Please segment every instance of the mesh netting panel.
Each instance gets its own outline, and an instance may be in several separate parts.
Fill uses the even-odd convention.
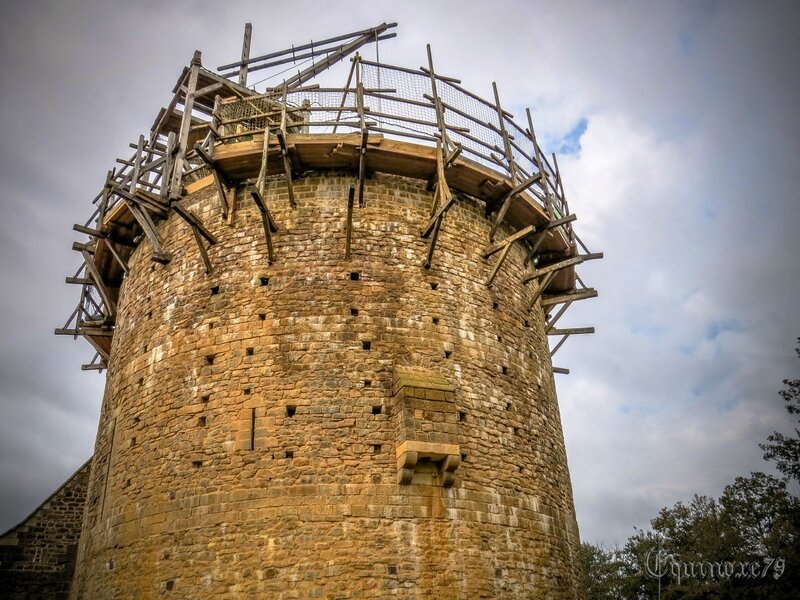
[[[369,95],[369,120],[377,123],[377,127],[402,135],[411,133],[433,141],[438,130],[435,107],[427,97],[432,95],[430,78],[424,74],[409,73],[383,65],[379,67],[362,63],[361,68],[362,81],[365,88],[389,88],[397,91],[385,95],[397,97],[397,100],[379,98]],[[393,115],[389,117],[381,115]]]

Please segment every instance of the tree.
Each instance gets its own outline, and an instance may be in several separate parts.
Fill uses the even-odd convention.
[[[607,549],[600,545],[595,545],[585,542],[581,544],[580,557],[588,583],[588,600],[624,600],[629,597],[623,594],[627,575],[627,566],[620,556],[620,552],[617,548]]]
[[[790,479],[800,482],[800,430],[795,425],[794,436],[788,436],[776,431],[767,437],[767,443],[759,444],[760,448],[764,451],[764,459],[770,461],[775,461],[777,469]],[[786,387],[779,392],[784,400],[786,410],[793,415],[800,415],[800,379],[789,380],[787,379],[782,382]],[[797,345],[796,352],[800,357],[800,337]]]

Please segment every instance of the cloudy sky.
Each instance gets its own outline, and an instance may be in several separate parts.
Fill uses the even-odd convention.
[[[0,120],[0,272],[4,289],[0,305],[0,532],[23,518],[92,453],[104,376],[79,371],[93,353],[86,342],[52,336],[75,306],[78,290],[62,282],[78,268],[71,225],[85,220],[106,171],[150,125],[195,48],[203,51],[204,64],[212,68],[238,58],[244,21],[253,22],[253,55],[395,20],[399,38],[380,44],[381,60],[414,68],[425,63],[425,43],[431,42],[438,72],[461,78],[466,87],[488,98],[496,80],[504,103],[516,114],[530,105],[543,146],[559,153],[570,205],[578,215],[578,231],[593,251],[604,250],[606,259],[585,264],[580,275],[601,294],[570,309],[561,324],[597,326],[597,334],[570,339],[553,361],[573,372],[557,379],[579,522],[584,540],[617,544],[666,506],[697,493],[716,495],[737,475],[767,467],[756,444],[775,428],[788,429],[778,392],[783,378],[800,376],[800,364],[793,351],[800,329],[800,205],[800,91],[800,12],[789,2],[417,2],[270,2],[142,2],[5,0],[0,9]]]

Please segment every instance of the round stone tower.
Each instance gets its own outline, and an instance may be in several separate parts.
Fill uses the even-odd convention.
[[[531,129],[510,132],[512,121],[495,102],[498,137],[507,143],[510,169],[492,168],[467,143],[474,129],[439,121],[441,135],[412,140],[381,125],[380,114],[403,118],[400,90],[378,110],[364,98],[391,94],[369,83],[368,63],[358,65],[357,85],[336,90],[348,115],[337,115],[324,90],[286,89],[259,94],[203,69],[198,57],[182,76],[184,116],[204,102],[213,117],[203,125],[160,115],[149,141],[141,139],[129,168],[109,179],[87,244],[76,244],[86,260],[87,292],[99,310],[79,312],[76,329],[94,345],[108,371],[72,598],[252,598],[574,598],[582,596],[578,536],[547,335],[554,330],[553,309],[590,294],[573,289],[578,256],[557,170],[542,158]],[[432,131],[439,115],[456,114],[455,80],[434,76],[432,65],[412,76],[429,82]],[[409,73],[384,65],[384,80]],[[527,166],[514,152],[532,143]],[[219,82],[212,99],[198,92]],[[333,118],[351,129],[330,131]]]

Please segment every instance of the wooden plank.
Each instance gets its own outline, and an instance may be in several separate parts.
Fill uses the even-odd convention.
[[[553,366],[552,369],[553,373],[560,374],[564,374],[566,375],[570,373],[570,371],[568,368],[564,368],[558,367]]]
[[[585,288],[587,289],[576,292],[543,297],[541,304],[542,307],[550,306],[564,302],[571,302],[591,298],[597,297],[598,295],[597,291],[592,288]]]

